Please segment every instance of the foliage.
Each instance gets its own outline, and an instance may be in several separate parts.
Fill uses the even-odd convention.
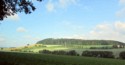
[[[67,52],[62,50],[59,50],[55,51],[57,50],[53,51],[45,50],[40,50],[39,53],[48,54],[49,54],[62,55],[66,55],[75,56],[79,55],[78,56],[80,55],[74,50],[71,50]]]
[[[64,45],[65,47],[69,46],[78,45],[112,45],[117,44],[115,45],[120,44],[124,45],[124,43],[116,41],[108,40],[88,40],[74,39],[59,39],[47,38],[49,39],[45,39],[37,42],[37,44],[43,44],[48,45],[46,44],[51,45]]]
[[[38,52],[40,53],[49,54],[53,53],[51,51],[44,49],[46,50],[42,50]]]
[[[113,52],[109,51],[83,51],[82,56],[94,57],[107,58],[114,58]]]
[[[1,48],[2,51],[4,48]]]
[[[124,48],[124,45],[119,45],[121,44],[117,45],[113,45],[113,48]]]
[[[121,51],[123,52],[120,52],[119,56],[121,59],[125,59],[125,51]]]
[[[32,2],[32,0],[0,0],[0,20],[3,20],[5,17],[17,14],[17,12],[25,12],[26,14],[30,14],[32,10],[33,11],[36,9]],[[36,0],[39,1],[43,1],[41,0]]]
[[[112,49],[112,47],[90,47],[90,49]]]
[[[74,50],[70,50],[72,51],[67,52],[67,55],[76,56],[79,54]]]
[[[67,53],[68,52],[61,50],[57,50],[59,51],[52,51],[52,54],[61,55],[66,55]]]

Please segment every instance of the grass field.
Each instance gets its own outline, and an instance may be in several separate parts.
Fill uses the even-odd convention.
[[[120,52],[125,50],[125,48],[121,48],[121,49],[89,49],[90,47],[111,47],[112,45],[74,45],[73,47],[63,46],[63,45],[41,45],[40,44],[36,46],[36,45],[30,45],[26,48],[25,47],[17,47],[16,49],[21,49],[22,51],[33,51],[34,53],[38,53],[39,52],[39,50],[44,50],[45,48],[46,50],[54,51],[54,50],[64,50],[64,51],[69,51],[69,50],[76,50],[77,53],[81,54],[84,51],[88,50],[88,51],[112,51],[117,59],[117,57],[119,57],[119,54]],[[9,49],[9,48],[5,48],[5,49],[3,49],[3,51],[8,51],[11,50],[12,48]],[[40,45],[40,46],[39,45]],[[82,48],[81,48],[82,47]]]
[[[82,54],[82,52],[87,50],[90,51],[112,51],[117,59],[117,57],[118,57],[120,52],[125,50],[125,48],[117,49],[88,49],[91,47],[112,47],[112,45],[74,45],[73,47],[69,47],[60,45],[43,45],[46,47],[37,47],[32,45],[33,46],[29,48],[25,48],[21,49],[24,50],[28,51],[29,50],[35,52],[39,52],[39,50],[44,50],[44,49],[52,51],[57,50],[63,50],[67,51],[72,50],[76,50],[77,53]],[[81,49],[81,47],[82,47],[82,48]]]
[[[70,46],[57,45],[44,45],[41,47],[37,47],[32,45],[28,48],[24,48],[21,50],[30,50],[34,52],[38,52],[39,50],[43,50],[44,49],[52,51],[55,50],[64,50],[77,49],[89,49],[91,47],[111,47],[113,45],[74,45],[71,47],[72,46],[68,47]]]
[[[41,47],[32,46],[34,47],[26,48],[21,49],[23,50],[27,50],[25,51],[29,50],[35,52],[39,52],[39,50],[44,50],[44,49],[52,51],[57,50],[63,50],[70,49],[61,45],[45,45]]]
[[[80,56],[82,57],[78,56],[67,56],[51,55],[40,54],[30,53],[25,53],[9,52],[0,52],[0,65],[125,65],[125,60],[111,59],[102,58],[84,57]]]

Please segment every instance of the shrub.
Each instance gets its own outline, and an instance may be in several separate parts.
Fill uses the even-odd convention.
[[[107,58],[114,58],[113,52],[107,51],[83,51],[82,56],[94,57]]]
[[[112,47],[90,47],[90,49],[112,49]]]
[[[120,52],[119,56],[121,59],[125,59],[125,51],[121,51],[123,52]]]
[[[60,51],[53,51],[52,54],[61,55],[66,55],[67,52],[62,50],[58,50]]]
[[[50,54],[51,54],[51,51],[44,49],[46,50],[40,50],[39,53]]]
[[[48,54],[49,54],[62,55],[68,55],[75,56],[79,56],[79,54],[74,50],[69,51],[67,52],[62,50],[56,51],[43,50],[40,50],[39,53]]]
[[[67,52],[67,55],[76,56],[79,54],[74,50],[70,50],[72,51]]]

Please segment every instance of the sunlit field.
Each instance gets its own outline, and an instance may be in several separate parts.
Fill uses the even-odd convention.
[[[125,48],[117,49],[90,49],[90,47],[110,47],[113,45],[76,45],[73,47],[68,47],[61,45],[42,45],[39,47],[40,46],[36,47],[36,43],[35,45],[31,45],[27,47],[23,47],[11,48],[5,48],[0,51],[6,51],[13,52],[10,50],[14,49],[18,49],[21,50],[16,52],[24,52],[30,53],[28,52],[31,51],[33,52],[30,52],[31,53],[39,53],[40,50],[51,50],[49,51],[62,50],[67,51],[74,50],[81,55],[83,51],[87,51],[85,50],[90,51],[112,51],[115,56],[115,57],[119,57],[119,53],[125,50]],[[82,47],[82,48],[81,49],[81,47]]]

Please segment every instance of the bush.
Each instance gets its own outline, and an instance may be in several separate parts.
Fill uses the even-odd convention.
[[[90,49],[112,49],[112,47],[90,47]]]
[[[121,51],[123,52],[120,52],[119,56],[121,59],[125,59],[125,51]]]
[[[39,53],[47,54],[51,54],[52,52],[48,50],[44,49],[46,50],[40,50]]]
[[[67,52],[62,50],[56,51],[43,50],[40,50],[39,53],[48,54],[49,54],[62,55],[68,55],[75,56],[79,56],[79,54],[74,50],[69,51]]]
[[[61,55],[66,55],[67,52],[62,50],[58,50],[60,51],[53,51],[52,54]]]
[[[74,50],[70,50],[72,51],[67,52],[67,55],[76,56],[79,54]]]
[[[114,58],[113,52],[107,51],[83,51],[82,56],[94,57],[107,58]]]

